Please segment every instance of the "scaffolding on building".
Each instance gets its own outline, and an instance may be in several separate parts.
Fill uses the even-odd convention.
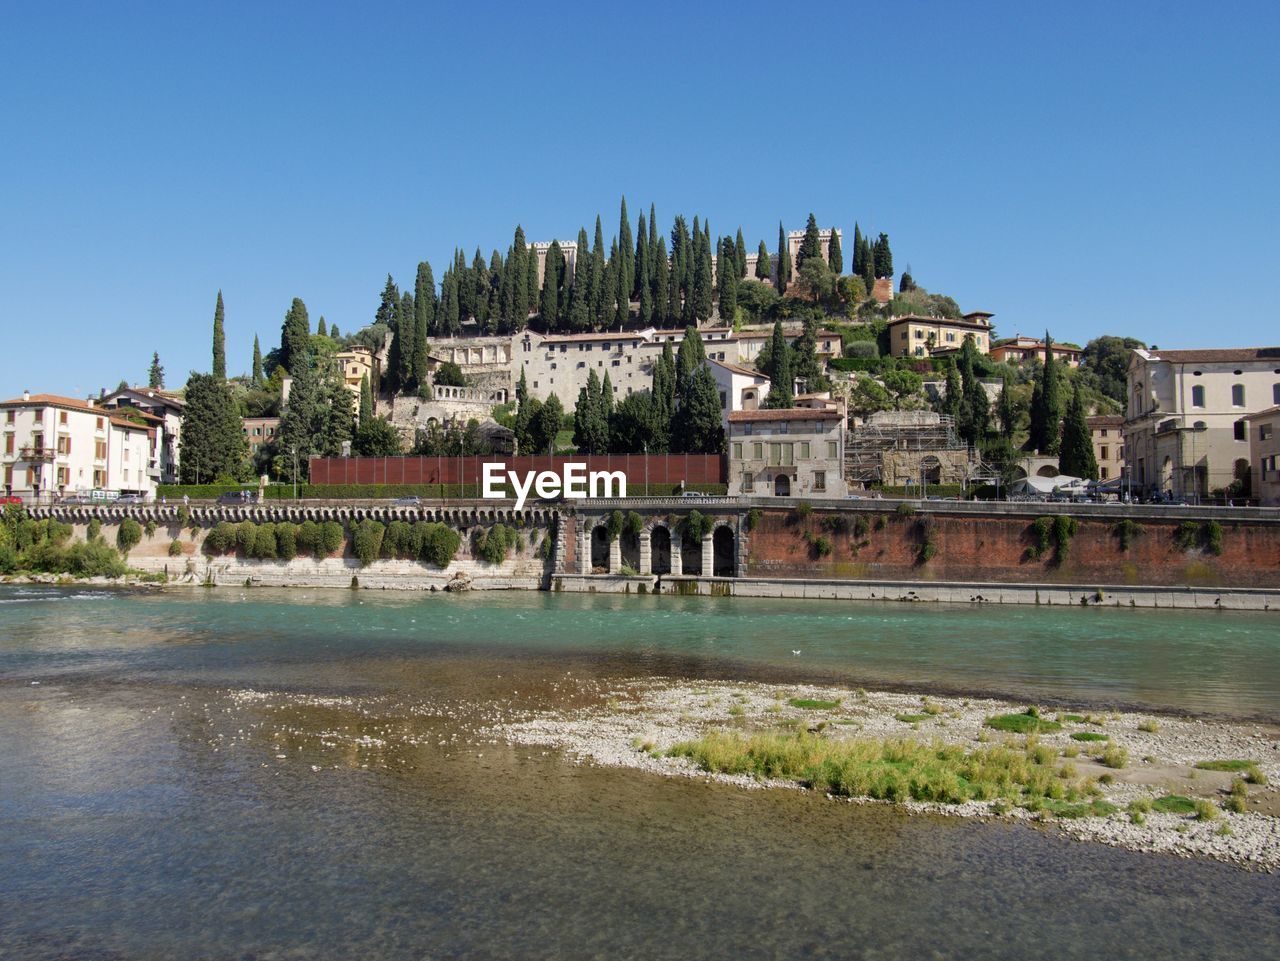
[[[885,454],[893,451],[922,452],[965,451],[970,465],[969,476],[973,473],[973,465],[981,462],[975,451],[959,440],[953,417],[926,412],[886,412],[882,415],[873,415],[866,423],[846,433],[844,470],[845,480],[851,489],[879,484],[897,484],[900,478],[884,478]]]

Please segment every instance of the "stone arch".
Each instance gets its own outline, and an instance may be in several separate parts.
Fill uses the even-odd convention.
[[[650,545],[650,569],[652,574],[669,574],[672,570],[672,535],[667,523],[656,522],[652,524],[643,532],[642,537],[647,537]]]
[[[681,570],[683,574],[699,576],[703,574],[703,553],[701,540],[693,540],[685,524],[681,524],[678,528],[678,534],[680,542]]]
[[[607,528],[603,522],[592,525],[589,542],[590,562],[591,572],[596,572],[598,568],[609,572],[610,543]]]
[[[940,459],[933,455],[924,456],[920,462],[922,479],[925,483],[930,484],[937,485],[941,483],[941,477],[942,465]]]
[[[785,474],[778,474],[774,479],[774,495],[780,497],[789,497],[791,492],[790,478]]]
[[[727,523],[720,523],[714,528],[712,536],[713,558],[713,566],[712,575],[720,577],[731,577],[736,576],[736,535],[732,526]]]
[[[1043,477],[1053,477],[1058,476],[1058,469],[1055,465],[1047,464],[1040,467],[1036,472],[1036,476]]]

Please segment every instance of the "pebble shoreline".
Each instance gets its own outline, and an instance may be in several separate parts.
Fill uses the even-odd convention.
[[[997,700],[864,691],[837,687],[653,678],[622,682],[609,692],[602,706],[538,713],[532,717],[491,726],[486,733],[513,743],[558,748],[575,762],[636,769],[666,776],[691,777],[748,788],[804,789],[791,781],[766,781],[749,776],[707,773],[685,758],[663,756],[666,749],[718,729],[746,732],[774,727],[788,718],[813,726],[823,723],[825,736],[871,739],[895,738],[978,747],[982,743],[1023,743],[1024,738],[986,728],[987,717],[1024,711],[1029,704]],[[1252,760],[1267,777],[1268,786],[1249,786],[1249,811],[1238,814],[1222,810],[1214,821],[1186,815],[1148,812],[1143,824],[1132,824],[1128,812],[1071,819],[1044,817],[1017,807],[1001,814],[987,801],[958,804],[900,802],[907,810],[963,817],[1004,818],[1047,824],[1071,837],[1138,851],[1208,858],[1271,872],[1280,867],[1280,817],[1274,816],[1280,796],[1280,730],[1265,724],[1237,723],[1134,712],[1082,711],[1093,723],[1065,722],[1062,731],[1039,733],[1039,742],[1061,750],[1076,748],[1080,755],[1069,759],[1083,775],[1111,774],[1113,782],[1100,785],[1104,799],[1123,808],[1134,798],[1174,794],[1223,802],[1235,774],[1197,770],[1195,763],[1220,759]],[[1069,736],[1084,729],[1109,734],[1111,743],[1128,749],[1130,759],[1123,769],[1108,769],[1095,760],[1104,742],[1078,742]],[[801,709],[787,704],[793,698],[840,702],[831,710]],[[894,716],[919,714],[928,706],[928,718],[911,724]],[[848,803],[893,803],[864,798],[837,798]],[[1045,711],[1045,718],[1058,718],[1058,712]]]

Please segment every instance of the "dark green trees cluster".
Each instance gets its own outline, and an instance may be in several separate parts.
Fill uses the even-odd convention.
[[[1052,351],[1052,339],[1046,331],[1044,361],[1039,378],[1033,386],[1029,412],[1030,416],[1028,447],[1050,457],[1059,453],[1061,446],[1061,428],[1063,409],[1061,398],[1062,386],[1057,364]]]
[[[237,408],[225,380],[212,374],[193,373],[187,381],[185,392],[186,406],[180,440],[180,476],[184,484],[210,483],[221,477],[234,477],[239,473],[246,453],[241,422]]]
[[[1061,452],[1059,458],[1059,473],[1071,476],[1096,480],[1099,472],[1098,465],[1079,385],[1073,391],[1062,426]]]
[[[809,313],[805,318],[801,335],[789,346],[780,320],[776,321],[770,342],[757,357],[757,367],[771,379],[769,393],[764,406],[771,409],[783,409],[795,407],[794,386],[797,381],[803,382],[805,389],[812,392],[828,389],[829,383],[817,354],[817,319]]]
[[[892,277],[894,272],[893,259],[888,236],[882,232],[873,243],[862,233],[859,224],[855,223],[855,228],[852,273],[864,280],[868,294],[872,291],[876,278]]]

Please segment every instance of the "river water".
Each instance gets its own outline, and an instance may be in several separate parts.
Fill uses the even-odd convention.
[[[428,595],[268,590],[144,593],[0,587],[0,959],[783,958],[1252,958],[1280,956],[1280,882],[1225,865],[1082,845],[1034,827],[909,816],[883,807],[837,804],[797,791],[755,791],[569,764],[551,752],[490,742],[481,727],[528,710],[593,702],[614,679],[653,675],[819,681],[996,693],[1082,707],[1132,706],[1275,719],[1280,708],[1280,624],[1273,615],[539,594]]]

